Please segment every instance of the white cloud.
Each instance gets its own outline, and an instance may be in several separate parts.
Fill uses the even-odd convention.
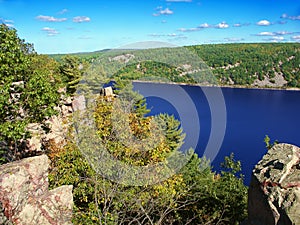
[[[255,24],[258,24],[256,25],[263,26],[268,26],[272,24],[267,20],[261,20]]]
[[[50,22],[62,22],[67,20],[67,18],[57,18],[50,16],[49,16],[40,15],[35,18],[41,21]]]
[[[166,2],[192,2],[192,0],[166,0]]]
[[[170,15],[174,13],[173,11],[168,8],[165,9],[160,11],[160,14],[163,15]]]
[[[13,20],[9,20],[1,18],[0,19],[0,23],[4,23],[7,27],[14,27],[13,23],[15,22]]]
[[[215,28],[224,29],[229,27],[229,25],[225,22],[221,22],[223,23],[220,23],[216,25],[215,24]]]
[[[8,27],[14,27],[14,25],[12,24],[6,23],[4,24]]]
[[[272,37],[267,39],[263,39],[265,40],[273,42],[280,42],[285,40],[285,38],[281,36],[274,36]]]
[[[281,36],[275,36],[271,38],[274,40],[283,41],[285,38]]]
[[[284,31],[277,31],[279,32],[274,32],[278,35],[285,35],[292,34],[292,32]]]
[[[294,16],[290,16],[287,14],[282,14],[281,18],[285,19],[296,20],[300,20],[300,15]]]
[[[175,33],[171,33],[171,34],[166,35],[170,37],[174,37],[179,36]]]
[[[300,35],[296,35],[298,36],[292,36],[291,39],[295,41],[300,42]]]
[[[284,35],[288,35],[293,33],[292,32],[284,31],[279,31],[275,32],[261,32],[256,35],[259,36],[275,36],[282,35],[280,36]]]
[[[164,9],[161,7],[157,7],[157,13],[154,13],[153,16],[167,15],[171,15],[175,13],[174,12],[168,8]]]
[[[161,23],[167,23],[167,21],[166,20],[162,20]]]
[[[182,28],[178,29],[179,31],[183,32],[187,32],[200,31],[198,30],[209,28],[214,27],[214,26],[207,23],[202,23],[204,24],[201,24],[198,26],[194,28]]]
[[[48,27],[43,27],[45,28],[41,28],[43,29],[41,30],[46,32],[48,36],[55,36],[60,33],[56,30],[56,29]]]
[[[289,19],[294,20],[300,20],[300,15],[296,16],[290,16]]]
[[[14,23],[14,21],[12,20],[2,20],[6,23]]]
[[[204,24],[201,24],[197,27],[200,28],[208,28],[213,27],[207,23],[202,23]]]
[[[187,31],[187,28],[179,28],[178,31],[185,32]]]
[[[60,14],[64,14],[68,12],[68,10],[66,9],[64,9],[59,12],[57,13]]]
[[[261,33],[257,34],[257,36],[274,36],[277,34],[273,32],[259,32]]]
[[[86,22],[90,22],[92,20],[88,17],[84,16],[78,16],[73,18],[73,22],[78,23]]]
[[[248,26],[252,23],[236,23],[232,25],[235,27],[240,27],[244,26]]]

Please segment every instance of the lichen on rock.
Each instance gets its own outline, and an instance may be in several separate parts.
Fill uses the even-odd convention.
[[[251,183],[249,188],[248,203],[248,211],[249,217],[248,224],[279,225],[300,225],[300,149],[296,146],[288,144],[278,144],[272,147],[268,152],[256,166],[253,171]]]
[[[73,203],[72,186],[70,185],[66,185],[49,191],[48,174],[49,160],[46,155],[41,155],[6,164],[0,166],[0,203],[2,207],[0,207],[0,224],[12,224],[33,225],[37,224],[50,225],[64,225],[71,224]]]

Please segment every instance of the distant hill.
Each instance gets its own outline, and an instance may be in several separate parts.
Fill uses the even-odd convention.
[[[219,85],[235,85],[265,87],[296,87],[300,88],[300,43],[237,43],[235,44],[215,44],[188,46],[184,48],[199,56],[199,61],[202,60],[212,72],[216,78]],[[173,82],[180,82],[193,83],[194,77],[190,75],[196,70],[188,70],[189,65],[168,65],[164,63],[150,61],[146,61],[141,63],[132,63],[116,73],[115,76],[124,79],[138,80],[143,77],[151,75],[164,77]],[[159,54],[155,49],[135,50],[112,50],[106,49],[104,50],[86,53],[79,53],[73,54],[86,61],[91,63],[106,54],[116,57],[123,58],[127,54],[135,56],[141,53],[150,55]],[[177,58],[179,53],[175,49],[167,53],[171,57]],[[58,60],[64,55],[49,55]]]
[[[285,86],[290,87],[300,87],[300,43],[261,43],[257,44],[229,44],[207,45],[192,46],[187,48],[196,52],[212,69],[221,84],[229,84],[259,86],[268,86],[281,87]]]
[[[66,55],[71,55],[78,56],[80,58],[87,59],[91,57],[93,57],[91,58],[97,57],[101,55],[106,52],[111,51],[111,49],[102,49],[104,50],[100,50],[91,52],[80,52],[76,53],[60,54],[49,54],[49,56],[55,59],[55,60],[60,61],[61,58]]]

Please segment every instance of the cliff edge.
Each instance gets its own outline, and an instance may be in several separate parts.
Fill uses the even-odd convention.
[[[243,224],[248,225],[300,225],[300,148],[289,144],[277,144],[271,148],[268,152],[256,166],[253,171],[251,183],[249,188],[248,201],[248,221]]]

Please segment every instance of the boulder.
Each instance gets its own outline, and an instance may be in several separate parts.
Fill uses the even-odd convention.
[[[38,152],[42,151],[42,140],[45,135],[45,131],[43,129],[41,124],[37,123],[31,123],[27,125],[26,130],[31,134],[31,138],[27,139],[26,147],[26,151],[32,152],[36,152],[37,155],[38,153]]]
[[[52,140],[55,142],[53,143],[64,145],[66,140],[66,136],[68,131],[68,127],[69,123],[64,121],[64,119],[60,116],[53,116],[48,120],[46,122],[50,128],[50,132],[45,135],[41,140],[46,142]]]
[[[113,89],[110,85],[109,87],[101,88],[100,91],[100,95],[108,97],[114,97],[116,96],[113,91]]]
[[[248,216],[249,218],[246,224],[260,225],[300,225],[300,148],[289,144],[278,144],[272,147],[268,152],[256,166],[253,171],[251,183],[249,188],[248,201]]]
[[[47,155],[41,155],[6,164],[0,166],[0,220],[5,224],[12,224],[33,225],[37,224],[50,225],[63,225],[71,224],[72,211],[73,205],[72,186],[64,186],[48,191],[48,173],[49,161]]]
[[[85,96],[81,95],[77,96],[75,96],[73,101],[72,104],[72,108],[74,112],[77,111],[85,110],[86,108],[86,101]]]

